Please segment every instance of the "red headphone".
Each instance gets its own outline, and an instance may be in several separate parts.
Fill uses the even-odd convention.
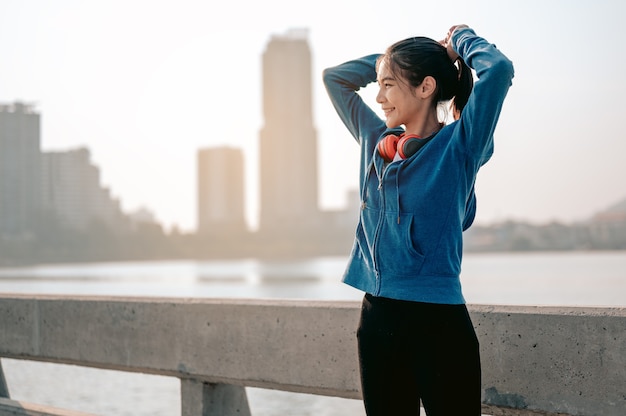
[[[386,136],[378,143],[377,148],[380,155],[386,162],[392,162],[397,152],[398,154],[403,160],[415,154],[428,140],[428,138],[425,139],[413,134],[402,134],[398,136],[391,134]]]

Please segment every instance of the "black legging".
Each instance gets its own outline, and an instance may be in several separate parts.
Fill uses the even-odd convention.
[[[478,340],[465,305],[447,305],[402,301],[372,296],[368,294],[363,299],[360,324],[357,332],[362,389],[365,407],[368,416],[418,416],[421,400],[428,416],[481,416],[481,375]]]

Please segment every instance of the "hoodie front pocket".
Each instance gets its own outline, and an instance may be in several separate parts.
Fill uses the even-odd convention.
[[[355,245],[353,249],[353,256],[360,258],[366,263],[369,268],[373,267],[371,259],[369,246],[363,227],[362,222],[359,221],[356,231],[355,241]]]
[[[381,272],[401,276],[414,276],[419,274],[423,265],[425,257],[420,249],[419,245],[413,237],[419,233],[413,229],[415,226],[412,215],[402,215],[399,222],[397,214],[393,213],[389,213],[385,215],[385,220],[380,232],[380,237],[378,241],[378,259]]]

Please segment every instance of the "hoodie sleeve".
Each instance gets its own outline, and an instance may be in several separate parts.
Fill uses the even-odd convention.
[[[467,153],[475,158],[479,165],[486,163],[493,153],[494,141],[493,136],[504,100],[511,85],[514,74],[513,63],[493,45],[475,34],[471,28],[463,28],[455,31],[452,36],[452,45],[454,49],[470,68],[476,72],[477,79],[467,104],[462,113],[460,121],[460,127],[463,131],[460,137],[464,140]]]
[[[337,66],[325,69],[323,73],[323,80],[328,94],[333,105],[339,116],[351,134],[362,147],[366,155],[371,155],[379,135],[385,130],[385,123],[363,100],[358,91],[369,84],[376,81],[376,61],[379,55],[373,54],[362,58],[346,62]]]

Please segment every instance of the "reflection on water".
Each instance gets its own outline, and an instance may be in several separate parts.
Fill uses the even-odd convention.
[[[346,257],[321,257],[316,258],[285,261],[267,261],[252,259],[213,261],[174,261],[48,265],[32,267],[0,269],[0,291],[6,293],[31,293],[129,296],[277,298],[359,300],[363,293],[340,282],[347,261]],[[507,253],[466,255],[463,265],[462,278],[463,290],[468,303],[487,304],[513,304],[588,306],[626,306],[626,251],[614,252]]]
[[[288,278],[308,276],[322,279],[327,278],[337,278],[337,271],[342,271],[345,266],[346,258],[342,257],[319,257],[310,259],[277,261],[266,261],[254,259],[199,261],[161,261],[139,262],[90,263],[80,264],[57,264],[10,268],[0,268],[0,279],[6,280],[13,279],[60,279],[64,280],[97,279],[131,279],[135,280],[150,279],[181,279],[198,278],[208,280],[221,277],[244,278],[251,281],[267,276],[284,277]]]

